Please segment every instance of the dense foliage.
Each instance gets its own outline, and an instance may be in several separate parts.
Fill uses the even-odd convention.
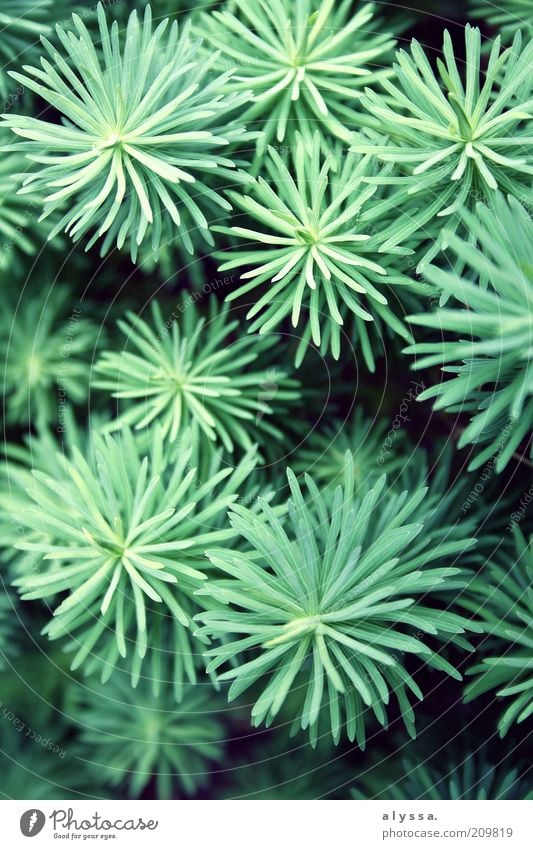
[[[0,797],[21,799],[198,798],[221,799],[523,799],[531,797],[532,660],[533,469],[533,21],[530,0],[416,1],[416,9],[359,0],[165,0],[118,2],[0,0],[0,257],[2,416],[0,471]]]
[[[533,429],[533,351],[531,345],[533,329],[533,223],[529,214],[515,199],[495,195],[492,208],[479,204],[475,216],[464,211],[463,216],[479,246],[475,247],[454,235],[449,235],[450,246],[468,270],[463,277],[435,266],[427,266],[424,274],[439,292],[454,298],[453,305],[433,312],[409,317],[412,322],[442,331],[438,341],[419,342],[405,351],[416,355],[415,368],[421,368],[443,363],[443,372],[454,376],[420,393],[419,401],[436,397],[435,409],[470,412],[472,416],[459,441],[459,447],[472,443],[483,447],[469,466],[474,469],[496,456],[496,470],[500,472]],[[533,444],[529,453],[533,457]]]

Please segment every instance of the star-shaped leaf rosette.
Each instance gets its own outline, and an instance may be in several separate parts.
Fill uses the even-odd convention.
[[[100,334],[98,325],[86,316],[86,303],[79,301],[71,302],[71,292],[66,284],[53,284],[48,288],[41,288],[39,278],[39,290],[36,294],[30,287],[21,295],[11,293],[4,299],[0,325],[0,363],[4,393],[2,413],[8,423],[31,424],[38,427],[57,420],[61,412],[58,400],[69,398],[70,402],[80,404],[88,400],[90,365]]]
[[[234,161],[223,152],[232,143],[247,138],[235,115],[247,99],[246,93],[228,93],[226,88],[231,72],[215,75],[211,70],[215,55],[208,59],[199,53],[199,41],[191,39],[188,22],[179,33],[177,23],[164,19],[153,30],[150,6],[146,7],[142,22],[134,10],[129,17],[126,29],[121,31],[116,20],[109,28],[102,4],[97,9],[101,46],[98,50],[80,16],[73,14],[71,28],[56,27],[59,48],[43,37],[42,44],[49,57],[41,59],[41,67],[25,66],[25,73],[11,72],[13,77],[61,113],[62,124],[20,115],[4,115],[5,122],[18,137],[8,148],[26,153],[33,167],[21,190],[42,194],[44,218],[63,205],[68,207],[50,233],[49,239],[64,229],[76,241],[89,235],[88,247],[103,238],[102,253],[128,242],[133,260],[141,243],[146,239],[155,251],[162,242],[170,241],[178,230],[185,245],[192,253],[193,243],[187,231],[193,226],[212,244],[207,216],[216,217],[231,207],[211,182],[214,172],[224,181],[247,180],[247,174],[237,174]]]
[[[394,77],[381,81],[384,92],[368,89],[362,103],[379,121],[379,131],[386,139],[365,139],[362,133],[356,138],[353,149],[361,153],[371,153],[381,161],[395,166],[390,181],[396,188],[395,207],[403,212],[403,226],[390,225],[382,249],[393,247],[411,233],[425,234],[427,242],[420,255],[420,262],[427,262],[448,244],[441,232],[445,224],[448,232],[460,223],[459,211],[464,207],[472,209],[479,200],[491,202],[497,189],[529,203],[533,174],[532,134],[533,102],[531,76],[533,41],[523,45],[518,33],[511,47],[501,50],[499,36],[493,43],[486,68],[481,66],[481,35],[478,29],[467,25],[465,29],[466,58],[463,66],[459,68],[449,33],[445,32],[441,58],[437,58],[435,72],[420,43],[413,39],[409,51],[398,51]]]
[[[373,370],[380,336],[385,329],[404,338],[411,335],[387,299],[398,299],[393,287],[410,287],[402,258],[413,251],[408,247],[397,247],[384,252],[382,230],[387,228],[391,213],[377,185],[368,185],[367,179],[378,171],[375,159],[334,148],[324,157],[321,152],[319,137],[315,133],[311,155],[299,135],[287,158],[271,147],[265,163],[265,178],[259,176],[246,195],[229,193],[234,205],[245,213],[243,224],[215,229],[244,241],[242,248],[230,248],[218,254],[223,261],[220,271],[250,266],[241,276],[243,284],[227,297],[231,301],[254,292],[255,298],[246,316],[251,319],[250,332],[267,333],[288,317],[300,336],[296,359],[299,364],[310,342],[339,359],[344,324],[353,321],[355,342],[360,345],[368,367]],[[386,165],[381,174],[387,175],[391,167]]]
[[[462,535],[470,525],[452,526],[440,508],[441,498],[427,498],[427,488],[398,494],[387,491],[384,476],[362,498],[355,497],[353,458],[347,453],[343,483],[331,498],[328,490],[323,494],[308,476],[304,491],[288,469],[291,494],[286,517],[278,516],[264,501],[259,515],[237,504],[232,507],[231,524],[245,542],[244,550],[213,549],[208,554],[212,563],[225,576],[211,581],[201,590],[219,606],[199,614],[200,634],[216,642],[206,652],[208,671],[231,683],[228,696],[231,701],[254,686],[253,725],[271,725],[282,710],[291,695],[301,707],[287,711],[293,720],[293,731],[306,730],[315,745],[320,734],[330,733],[337,744],[343,734],[363,748],[371,712],[381,725],[387,726],[387,705],[393,696],[398,702],[406,728],[414,735],[414,714],[409,695],[421,700],[424,694],[405,664],[408,656],[456,678],[462,677],[446,658],[445,644],[449,641],[468,649],[465,630],[479,631],[481,627],[438,603],[438,592],[461,587],[465,582],[454,562],[475,543]]]
[[[236,535],[224,522],[226,509],[237,497],[243,482],[255,466],[253,450],[233,470],[215,458],[204,481],[197,474],[196,438],[189,433],[171,450],[167,449],[160,429],[151,432],[147,450],[125,429],[114,436],[94,434],[85,456],[75,447],[68,458],[59,453],[55,476],[34,471],[35,487],[29,492],[35,506],[20,510],[19,521],[29,529],[47,535],[37,542],[20,542],[17,548],[39,554],[44,562],[53,561],[52,569],[35,569],[14,581],[24,601],[42,599],[53,604],[52,616],[44,630],[50,639],[66,641],[68,650],[75,652],[72,668],[100,669],[104,680],[110,677],[116,665],[127,659],[133,683],[138,683],[145,656],[172,648],[175,658],[176,693],[183,694],[183,680],[195,680],[195,669],[200,659],[201,644],[191,637],[191,623],[198,606],[194,593],[206,579],[204,549]],[[171,623],[171,644],[159,642]]]
[[[174,703],[168,688],[163,687],[161,695],[154,695],[150,681],[144,678],[133,691],[124,675],[117,674],[105,685],[91,679],[82,685],[70,684],[66,699],[68,712],[76,717],[77,755],[86,765],[94,786],[113,787],[118,795],[136,798],[153,783],[156,799],[171,799],[192,796],[202,787],[209,783],[210,774],[223,759],[224,730],[221,722],[222,706],[209,683],[186,686],[180,706]]]
[[[279,336],[235,335],[241,324],[212,295],[205,316],[184,296],[170,316],[164,314],[159,303],[152,300],[150,320],[128,313],[126,321],[118,321],[125,340],[123,351],[105,351],[96,364],[94,386],[112,392],[120,405],[115,418],[105,426],[108,431],[118,430],[125,424],[141,431],[156,421],[165,437],[174,442],[190,424],[197,424],[197,439],[206,439],[210,450],[217,444],[232,454],[237,446],[246,452],[261,435],[265,442],[282,443],[286,437],[279,425],[280,417],[300,400],[299,383],[278,366],[278,358],[273,356],[273,350],[279,342]]]
[[[228,86],[229,91],[253,93],[241,117],[250,129],[262,128],[257,143],[258,154],[263,155],[267,143],[292,141],[295,129],[311,144],[314,129],[320,128],[322,144],[327,149],[330,135],[348,141],[354,126],[372,125],[371,117],[357,106],[365,87],[390,74],[387,62],[396,41],[387,31],[382,20],[373,16],[377,8],[374,3],[358,3],[353,15],[353,0],[294,0],[289,4],[280,0],[240,0],[233,12],[227,9],[203,15],[196,29],[206,41],[206,45],[221,52],[215,67],[225,68],[235,66],[236,71]]]

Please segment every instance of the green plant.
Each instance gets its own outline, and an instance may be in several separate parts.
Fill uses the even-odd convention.
[[[224,799],[263,800],[273,799],[280,800],[336,798],[343,795],[343,789],[351,779],[350,771],[344,760],[330,744],[322,744],[315,750],[311,752],[306,744],[298,746],[280,730],[270,732],[270,739],[266,740],[261,739],[246,758],[233,765],[227,776],[228,786],[222,795]]]
[[[532,658],[533,638],[533,536],[528,541],[520,531],[515,529],[516,556],[512,559],[502,553],[496,553],[471,583],[466,601],[469,610],[475,609],[483,624],[486,636],[479,650],[482,660],[467,672],[476,678],[465,689],[465,700],[470,701],[487,692],[494,690],[498,699],[503,700],[506,706],[498,723],[499,735],[505,737],[513,723],[525,722],[533,713],[533,662]]]
[[[82,685],[77,684],[69,691],[67,704],[78,725],[81,753],[91,772],[101,782],[116,788],[125,787],[130,797],[138,797],[154,777],[156,798],[173,798],[173,788],[177,785],[183,795],[191,795],[210,780],[210,767],[222,758],[223,727],[217,714],[218,704],[208,683],[186,687],[181,705],[177,708],[165,689],[160,697],[155,697],[148,681],[144,678],[137,689],[132,692],[126,679],[117,674],[105,685],[92,681]]]
[[[484,19],[491,26],[496,27],[504,39],[511,40],[519,29],[525,37],[531,38],[533,34],[533,8],[529,0],[500,0],[488,3],[484,0],[471,0],[471,17]]]
[[[17,627],[20,615],[14,600],[4,587],[0,585],[0,671],[4,671],[9,664],[12,658],[17,656],[19,652],[19,643],[17,631]]]
[[[43,528],[31,529],[21,522],[21,515],[29,508],[33,508],[35,503],[32,494],[36,493],[36,479],[33,472],[38,471],[51,479],[57,475],[57,453],[59,449],[68,456],[75,447],[83,453],[90,452],[90,436],[76,422],[72,407],[66,405],[59,430],[55,431],[50,425],[38,428],[36,433],[26,434],[22,443],[13,441],[4,443],[3,450],[5,461],[0,464],[0,534],[3,544],[0,548],[0,559],[6,568],[5,575],[14,578],[57,567],[52,561],[43,562],[40,554],[35,551],[27,551],[22,555],[15,545],[23,540],[33,542],[49,540]],[[92,419],[95,428],[99,420],[95,414]]]
[[[390,782],[383,775],[379,777],[377,784],[379,791],[376,795],[372,790],[374,776],[372,772],[364,778],[358,787],[351,792],[354,799],[381,798],[391,800],[481,800],[528,799],[533,797],[527,777],[519,774],[519,769],[509,769],[503,764],[491,762],[485,752],[471,752],[455,747],[452,753],[453,759],[440,750],[438,756],[422,761],[416,751],[401,759],[402,767],[401,776],[396,780]]]
[[[189,424],[195,423],[208,441],[219,441],[226,451],[233,452],[235,444],[247,451],[257,438],[283,440],[285,436],[275,420],[300,398],[298,383],[277,367],[272,351],[279,341],[277,336],[235,336],[240,322],[231,319],[228,308],[220,308],[216,298],[211,296],[207,315],[202,317],[197,308],[184,297],[168,318],[164,316],[160,305],[154,300],[151,305],[151,323],[131,313],[127,314],[128,321],[118,321],[119,326],[127,341],[123,351],[105,351],[96,365],[94,387],[111,391],[115,397],[126,403],[126,408],[107,425],[107,430],[115,430],[127,424],[141,430],[156,421],[161,427],[164,436],[173,442]]]
[[[36,295],[31,288],[18,295],[11,293],[0,318],[0,361],[2,370],[3,414],[8,423],[33,424],[40,426],[59,421],[66,403],[82,404],[88,398],[91,357],[94,353],[99,335],[99,327],[83,314],[86,308],[82,301],[74,302],[68,286],[56,284]]]
[[[355,481],[355,490],[358,494],[373,483],[381,474],[386,473],[390,483],[391,479],[398,479],[402,482],[408,472],[414,449],[407,442],[403,433],[398,431],[398,441],[393,452],[388,446],[393,444],[389,433],[394,433],[391,422],[383,418],[366,418],[359,406],[349,420],[329,422],[322,427],[313,430],[303,447],[297,452],[293,466],[297,475],[308,473],[319,487],[329,486],[335,487],[343,482],[347,452],[352,455]],[[423,481],[426,463],[417,466],[416,472]],[[422,457],[422,451],[417,455]]]
[[[149,244],[145,243],[140,246],[136,260],[137,266],[151,281],[155,275],[166,285],[177,283],[186,275],[191,291],[200,292],[205,284],[208,276],[207,262],[211,256],[206,250],[205,243],[197,228],[189,230],[189,235],[193,243],[193,254],[186,249],[178,233],[171,240],[161,243],[157,249],[153,250]]]
[[[429,594],[463,585],[457,568],[441,564],[463,554],[474,542],[461,536],[461,529],[434,520],[440,509],[432,499],[422,508],[427,489],[399,495],[385,492],[385,476],[361,500],[354,497],[354,462],[348,452],[343,487],[338,487],[333,502],[323,496],[308,476],[306,497],[291,471],[287,471],[291,493],[285,522],[263,502],[261,517],[238,505],[232,505],[231,524],[249,546],[243,553],[219,548],[208,552],[211,563],[227,577],[209,582],[201,591],[218,602],[219,608],[199,613],[200,635],[221,641],[205,652],[210,673],[239,658],[217,677],[222,681],[232,681],[228,696],[231,701],[257,681],[261,688],[252,710],[252,725],[271,724],[291,691],[301,694],[301,705],[292,730],[307,729],[315,745],[321,728],[329,729],[336,743],[344,732],[363,748],[369,708],[382,726],[387,724],[386,705],[394,693],[407,729],[414,734],[414,715],[407,693],[423,698],[422,692],[397,653],[412,654],[430,666],[460,679],[460,675],[437,648],[431,648],[410,633],[410,627],[441,642],[451,640],[468,647],[462,633],[480,628],[459,615],[437,606]]]
[[[151,5],[155,20],[166,17],[186,16],[195,16],[204,10],[210,10],[222,5],[222,0],[201,0],[197,3],[192,0],[154,0]],[[145,4],[142,0],[138,0],[138,6],[143,8]]]
[[[0,96],[8,98],[10,91],[10,81],[6,72],[6,68],[20,66],[35,60],[39,53],[39,37],[50,33],[52,29],[50,17],[53,11],[52,0],[3,0],[0,4]],[[9,99],[5,102],[9,106]]]
[[[9,723],[3,716],[0,728],[0,767],[2,771],[2,780],[0,788],[0,799],[25,800],[41,800],[94,798],[98,791],[94,779],[90,787],[86,779],[86,775],[77,758],[69,756],[64,740],[60,735],[64,733],[64,729],[59,730],[59,722],[38,724],[38,728],[29,725],[16,714],[11,720],[12,710],[7,705],[3,709],[11,719]],[[38,737],[61,751],[55,752],[38,742]]]
[[[3,291],[7,289],[6,282],[14,275],[21,279],[26,272],[27,258],[41,252],[46,243],[48,230],[47,226],[38,220],[38,215],[41,204],[40,196],[34,192],[21,196],[17,193],[22,184],[28,164],[24,156],[17,152],[8,153],[4,151],[0,160],[0,272],[3,276],[2,285]],[[6,129],[0,126],[0,144],[2,148],[11,140],[10,135]],[[61,240],[57,246],[61,248]]]
[[[258,231],[247,226],[217,227],[218,231],[247,240],[242,250],[231,249],[216,255],[224,261],[219,270],[225,271],[245,266],[252,267],[240,276],[246,282],[228,296],[228,300],[240,298],[268,282],[266,290],[253,303],[246,316],[253,320],[249,331],[269,332],[289,316],[293,327],[302,329],[296,362],[301,360],[309,342],[330,350],[336,360],[340,355],[342,326],[347,312],[353,314],[357,338],[368,366],[374,369],[374,356],[367,328],[369,321],[378,320],[405,339],[410,334],[388,304],[386,294],[390,287],[410,284],[397,255],[412,253],[409,248],[383,252],[382,230],[388,223],[377,200],[378,187],[365,185],[367,178],[376,173],[376,163],[370,156],[346,155],[339,148],[322,157],[319,136],[315,133],[311,155],[300,136],[286,159],[271,147],[265,163],[267,179],[258,178],[245,196],[230,192],[231,201],[262,227]],[[384,181],[389,166],[379,175]]]
[[[459,447],[472,444],[481,446],[468,469],[477,469],[494,456],[496,471],[501,471],[533,428],[533,362],[531,353],[533,289],[533,223],[528,212],[514,199],[496,195],[491,209],[479,203],[475,215],[463,211],[463,219],[478,243],[478,248],[453,233],[446,234],[450,248],[469,270],[472,280],[432,265],[425,267],[425,275],[438,292],[454,298],[457,305],[409,317],[409,322],[440,330],[441,339],[425,342],[420,341],[404,350],[417,356],[413,367],[419,369],[442,364],[444,374],[453,376],[427,389],[418,396],[419,401],[436,398],[435,409],[471,413],[471,420],[460,436]],[[449,339],[444,333],[458,335],[458,340]]]
[[[533,58],[533,41],[522,47],[520,36],[516,37],[511,47],[501,51],[499,37],[493,44],[486,69],[480,70],[481,37],[479,30],[467,25],[465,31],[466,56],[464,75],[459,72],[450,35],[444,33],[443,60],[437,59],[438,77],[434,72],[420,44],[413,39],[410,52],[399,50],[393,79],[381,81],[387,95],[368,89],[362,103],[379,121],[378,128],[387,140],[358,138],[353,149],[361,153],[371,153],[383,162],[395,164],[395,176],[390,178],[396,189],[393,199],[395,207],[404,211],[401,228],[394,222],[384,234],[382,251],[393,247],[410,234],[426,230],[431,245],[422,255],[419,267],[436,255],[440,248],[448,246],[448,238],[440,239],[439,219],[447,220],[448,228],[458,221],[457,215],[463,206],[473,208],[478,200],[492,200],[497,188],[526,202],[530,199],[533,162],[529,140],[533,110],[530,71]]]
[[[353,14],[351,0],[320,0],[296,0],[289,5],[281,0],[240,0],[235,14],[228,10],[213,12],[200,18],[197,29],[205,37],[210,48],[220,51],[219,68],[236,67],[236,73],[228,85],[229,91],[254,93],[243,115],[244,123],[254,127],[258,124],[262,131],[257,143],[258,154],[263,154],[266,144],[291,138],[296,128],[310,144],[312,136],[310,128],[318,124],[321,130],[321,143],[327,148],[329,134],[349,141],[353,125],[358,127],[365,118],[358,106],[364,84],[374,83],[390,73],[383,63],[396,43],[390,34],[382,31],[382,22],[374,17],[375,3],[359,3],[360,8]]]
[[[110,677],[119,659],[128,657],[134,686],[139,680],[145,656],[161,646],[150,641],[161,636],[160,617],[163,613],[174,625],[172,634],[176,659],[176,691],[179,698],[185,680],[195,680],[195,663],[200,644],[191,642],[190,629],[193,614],[198,608],[193,595],[206,577],[204,551],[207,546],[230,539],[235,533],[218,521],[238,495],[240,486],[255,464],[250,452],[233,471],[229,466],[221,467],[220,456],[212,459],[209,479],[198,479],[195,447],[198,441],[189,432],[172,450],[166,447],[160,428],[151,432],[147,450],[125,429],[114,436],[93,434],[86,457],[75,447],[69,457],[57,452],[54,476],[34,470],[33,507],[19,510],[19,522],[34,532],[45,534],[43,539],[18,542],[17,548],[39,554],[43,562],[52,561],[52,567],[22,574],[15,582],[24,600],[53,599],[53,615],[43,631],[51,639],[67,639],[67,649],[75,652],[72,667],[101,665],[103,681]]]
[[[102,51],[97,53],[85,24],[77,14],[72,17],[73,32],[58,26],[57,35],[64,55],[45,38],[42,44],[50,58],[42,60],[42,68],[26,67],[26,74],[11,72],[12,76],[61,112],[64,120],[61,125],[32,117],[15,115],[5,117],[5,122],[19,138],[8,147],[27,154],[34,167],[21,190],[43,194],[43,218],[66,203],[69,207],[48,237],[52,238],[64,228],[76,241],[91,232],[88,247],[103,236],[102,253],[129,240],[133,260],[142,241],[149,238],[153,251],[179,229],[184,245],[192,251],[188,228],[196,226],[211,243],[207,215],[230,209],[227,201],[210,184],[208,176],[215,171],[221,179],[239,180],[234,161],[221,153],[232,142],[248,138],[234,116],[247,96],[225,91],[230,74],[212,75],[212,61],[198,55],[198,43],[190,38],[188,23],[179,35],[177,23],[164,19],[153,32],[149,5],[140,23],[134,10],[122,35],[116,21],[109,29],[101,3],[97,9]]]
[[[0,466],[0,797],[39,799],[347,799],[415,800],[530,798],[527,740],[533,723],[532,621],[533,533],[533,223],[533,0],[468,0],[466,7],[434,0],[406,4],[355,0],[0,0],[0,255],[3,442]],[[479,19],[480,30],[466,24],[465,14]]]

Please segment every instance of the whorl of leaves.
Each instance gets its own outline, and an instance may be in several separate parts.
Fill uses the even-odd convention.
[[[334,148],[324,157],[321,152],[319,136],[315,133],[311,152],[307,151],[303,139],[297,135],[296,143],[285,157],[271,147],[265,161],[265,178],[260,177],[249,187],[246,195],[229,192],[232,200],[251,221],[229,227],[216,227],[222,232],[246,241],[242,248],[230,248],[217,256],[224,260],[221,271],[250,266],[241,276],[244,284],[228,295],[228,300],[240,298],[267,284],[256,296],[246,316],[252,320],[250,331],[269,332],[288,317],[301,338],[297,351],[297,364],[301,360],[310,341],[339,359],[343,326],[348,315],[354,318],[356,339],[370,368],[374,368],[374,349],[368,328],[375,322],[384,325],[405,339],[410,334],[388,303],[388,296],[395,299],[394,286],[408,286],[410,282],[402,263],[402,255],[413,253],[409,247],[384,250],[384,231],[392,213],[384,211],[379,185],[368,185],[367,180],[376,173],[376,161],[370,156],[361,156]],[[385,166],[378,179],[384,181],[391,166]],[[402,227],[396,216],[396,228]]]
[[[219,605],[198,615],[200,634],[219,642],[206,651],[209,672],[217,672],[220,681],[231,681],[230,701],[256,684],[257,695],[252,711],[252,724],[273,723],[291,692],[302,696],[292,730],[307,729],[314,744],[324,727],[337,743],[343,732],[362,747],[371,711],[382,726],[387,724],[386,708],[391,696],[397,698],[406,727],[414,735],[414,713],[407,693],[423,699],[423,694],[398,653],[417,656],[422,662],[460,679],[439,644],[449,640],[468,648],[464,630],[480,628],[456,613],[440,608],[431,594],[463,585],[460,570],[449,564],[452,557],[462,555],[474,542],[461,536],[468,525],[459,530],[439,515],[442,499],[426,499],[427,489],[399,495],[386,492],[384,475],[362,498],[355,498],[353,459],[348,453],[343,486],[338,486],[333,500],[323,495],[308,476],[305,495],[291,471],[287,470],[291,493],[286,520],[279,516],[264,502],[259,516],[239,505],[232,506],[231,524],[248,545],[242,552],[218,548],[207,552],[212,564],[226,576],[210,581],[203,591]],[[430,638],[430,645],[411,635],[413,628]],[[426,512],[427,523],[419,521]]]
[[[234,118],[247,95],[225,91],[230,74],[213,75],[212,62],[199,54],[199,43],[190,37],[190,25],[186,23],[179,34],[177,23],[164,18],[153,31],[150,7],[146,7],[142,23],[134,9],[129,18],[126,30],[121,32],[116,21],[109,27],[101,3],[97,11],[102,51],[97,51],[87,27],[78,15],[73,15],[71,29],[55,28],[61,50],[44,37],[41,42],[49,58],[42,58],[40,67],[25,66],[26,73],[11,72],[14,78],[58,110],[64,118],[62,125],[23,115],[6,115],[4,123],[19,137],[7,148],[26,153],[33,167],[21,190],[43,195],[43,219],[66,204],[67,209],[48,235],[52,238],[63,229],[76,241],[90,234],[87,248],[103,237],[102,254],[115,244],[120,248],[129,240],[132,259],[143,241],[148,239],[154,251],[179,230],[183,243],[192,251],[188,230],[195,226],[212,245],[206,213],[212,216],[228,210],[230,205],[211,184],[210,176],[215,172],[223,180],[236,181],[235,162],[222,153],[232,142],[246,138],[243,127]]]
[[[192,616],[199,607],[193,595],[206,578],[204,550],[209,546],[229,539],[235,534],[220,521],[256,462],[250,452],[233,471],[214,456],[208,478],[198,479],[194,453],[195,437],[189,434],[172,450],[167,450],[160,430],[151,433],[148,452],[126,429],[115,436],[94,434],[86,456],[75,447],[69,457],[57,452],[54,476],[34,470],[34,487],[29,493],[35,505],[19,510],[19,523],[44,535],[39,541],[19,541],[17,548],[39,554],[44,564],[52,560],[51,568],[23,574],[15,581],[24,600],[53,599],[53,615],[43,631],[52,639],[67,640],[67,647],[75,652],[72,669],[99,661],[103,679],[109,678],[119,660],[128,657],[134,686],[139,681],[144,658],[152,647],[159,653],[162,634],[161,615],[174,625],[172,633],[176,658],[176,693],[180,695],[179,677],[195,681],[195,656],[201,644],[191,640]]]
[[[137,798],[154,778],[157,799],[172,799],[177,788],[181,796],[192,796],[197,789],[208,783],[212,767],[222,759],[224,731],[216,708],[220,706],[209,684],[186,687],[181,705],[177,707],[167,689],[155,697],[149,680],[143,679],[136,690],[132,690],[124,677],[117,674],[105,686],[90,679],[84,686],[74,685],[68,695],[68,711],[75,717],[78,728],[79,752],[96,782],[125,791],[131,798]]]
[[[247,451],[257,439],[281,441],[285,438],[273,414],[280,415],[299,399],[298,382],[288,377],[286,370],[279,368],[272,352],[280,340],[274,333],[266,337],[238,335],[239,321],[231,317],[227,307],[219,308],[217,299],[212,296],[206,317],[185,296],[169,317],[165,316],[158,302],[152,301],[150,322],[132,313],[127,313],[127,321],[120,320],[118,324],[126,340],[122,351],[105,351],[96,365],[94,387],[110,391],[124,406],[106,428],[110,431],[120,429],[124,423],[141,430],[156,421],[165,437],[174,442],[189,424],[198,425],[198,433],[212,443],[219,442],[227,452],[233,452],[236,445]]]

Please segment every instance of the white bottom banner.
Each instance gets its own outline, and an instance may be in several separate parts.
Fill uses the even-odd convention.
[[[533,803],[509,801],[469,801],[399,802],[365,801],[107,801],[6,801],[0,802],[1,831],[0,845],[6,849],[23,846],[44,847],[59,846],[69,841],[82,845],[110,845],[122,849],[129,847],[182,847],[228,849],[272,849],[341,847],[345,849],[374,849],[378,847],[456,847],[497,846],[512,849],[532,849]]]

